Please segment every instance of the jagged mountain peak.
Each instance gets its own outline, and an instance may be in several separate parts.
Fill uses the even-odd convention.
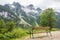
[[[40,15],[39,10],[41,13],[40,9],[41,10],[40,8],[35,9],[34,5],[31,4],[27,6],[24,6],[20,4],[17,2],[13,2],[12,4],[8,4],[9,5],[6,4],[4,5],[7,5],[6,8],[7,6],[9,10],[13,12],[13,14],[15,14],[18,18],[19,16],[20,22],[21,23],[25,23],[23,24],[32,25],[37,24],[38,26],[38,20],[40,16],[39,13]],[[21,15],[21,19],[20,17]],[[9,16],[8,15],[8,17],[9,17]],[[16,18],[16,20],[17,20],[17,19]],[[21,22],[21,20],[22,20],[22,21]],[[31,24],[31,23],[32,23],[33,24]]]
[[[31,10],[35,10],[35,8],[33,4],[31,4],[26,7]]]

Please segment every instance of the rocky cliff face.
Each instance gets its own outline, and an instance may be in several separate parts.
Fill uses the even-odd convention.
[[[14,2],[11,4],[6,4],[3,6],[1,4],[0,9],[1,7],[2,6],[3,8],[2,9],[3,11],[0,10],[2,14],[2,12],[8,12],[7,13],[6,18],[8,17],[8,19],[13,17],[14,18],[17,20],[19,20],[17,18],[21,19],[20,20],[19,24],[23,23],[24,24],[35,26],[39,26],[40,16],[41,11],[43,11],[39,8],[40,7],[36,8],[31,4],[25,7],[18,3],[18,2]],[[3,13],[3,15],[4,15],[4,14]],[[5,14],[6,14],[6,13],[5,13]]]

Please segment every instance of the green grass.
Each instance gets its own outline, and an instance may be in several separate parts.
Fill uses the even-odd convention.
[[[60,29],[58,28],[52,28],[52,31],[56,31]]]

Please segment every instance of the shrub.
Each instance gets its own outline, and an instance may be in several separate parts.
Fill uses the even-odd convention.
[[[20,38],[28,34],[27,33],[26,34],[27,30],[22,30],[24,29],[15,27],[15,23],[11,21],[7,21],[5,24],[4,20],[1,19],[0,22],[0,40],[14,40],[16,38]]]
[[[14,29],[12,32],[12,35],[13,33],[15,38],[20,38],[26,35],[26,31],[21,28],[16,28],[18,29]]]
[[[5,31],[5,24],[4,20],[1,19],[0,22],[0,33],[4,33]]]
[[[6,26],[7,26],[8,31],[12,32],[11,31],[15,28],[15,23],[11,21],[12,22],[7,22]]]

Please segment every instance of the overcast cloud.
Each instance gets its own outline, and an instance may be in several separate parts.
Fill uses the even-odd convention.
[[[9,3],[10,4],[14,2],[12,1],[18,2],[23,5],[26,6],[30,4],[32,4],[37,7],[39,7],[43,9],[50,7],[56,9],[60,10],[60,0],[0,0],[0,6],[2,4],[3,5],[7,3],[8,4]]]

